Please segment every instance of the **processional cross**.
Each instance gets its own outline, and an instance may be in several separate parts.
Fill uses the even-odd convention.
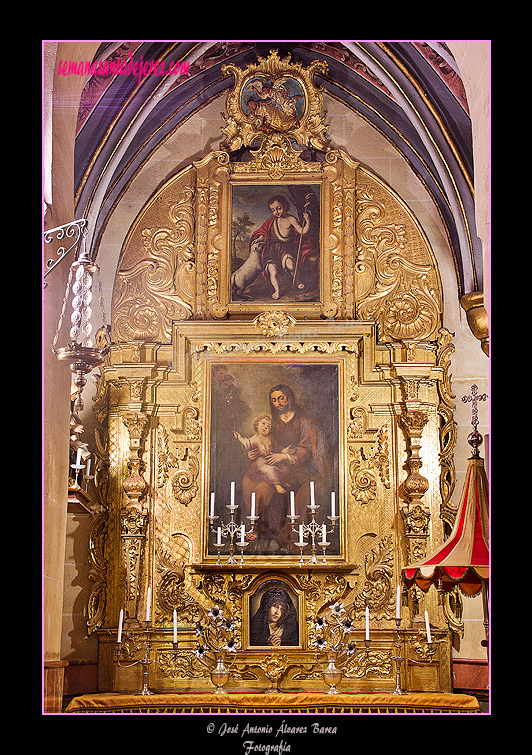
[[[462,396],[462,402],[466,403],[471,401],[472,405],[472,424],[476,432],[478,423],[478,415],[477,406],[480,401],[487,400],[488,396],[486,393],[482,394],[478,394],[478,388],[474,383],[471,387],[471,394],[466,396]]]
[[[471,387],[471,394],[462,397],[462,403],[472,403],[472,424],[474,429],[468,438],[468,441],[473,448],[474,452],[474,456],[478,456],[479,454],[478,446],[482,443],[482,436],[477,432],[478,420],[478,402],[487,400],[488,396],[486,393],[482,394],[478,394],[478,388],[474,383]]]

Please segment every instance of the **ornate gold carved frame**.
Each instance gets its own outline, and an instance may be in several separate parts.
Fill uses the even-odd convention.
[[[236,79],[228,100],[222,148],[178,172],[146,203],[125,240],[115,280],[112,309],[112,350],[105,376],[109,414],[106,541],[107,575],[98,570],[99,604],[94,606],[93,627],[113,627],[125,599],[132,623],[143,615],[146,586],[153,587],[157,663],[152,685],[162,689],[205,688],[209,683],[193,658],[194,624],[216,602],[234,616],[242,651],[233,684],[261,690],[283,678],[291,689],[316,689],[321,683],[312,648],[315,619],[337,600],[343,601],[362,638],[365,605],[369,605],[380,644],[366,660],[356,657],[347,672],[348,688],[386,689],[393,685],[392,651],[396,588],[402,566],[442,543],[444,522],[453,521],[449,502],[454,484],[452,457],[455,441],[449,373],[451,334],[441,329],[442,293],[437,266],[425,234],[407,205],[377,176],[339,150],[331,149],[325,133],[321,94],[312,81],[317,66],[304,69],[274,55],[246,69],[226,68]],[[299,553],[248,549],[244,564],[218,564],[208,520],[214,468],[220,466],[222,439],[213,458],[213,422],[217,422],[214,369],[223,369],[229,385],[265,396],[274,372],[281,376],[292,365],[311,374],[318,365],[330,368],[336,391],[335,419],[339,540],[324,564],[299,566]],[[314,256],[318,286],[300,291],[291,286],[276,300],[267,288],[236,297],[231,281],[263,220],[243,224],[239,261],[235,257],[235,221],[246,212],[244,197],[268,215],[268,197],[282,193],[305,199],[313,187],[315,228],[318,232]],[[251,644],[252,596],[259,585],[273,578],[286,583],[294,596],[299,623],[298,645],[267,649]],[[242,97],[252,80],[265,84],[269,77],[274,83],[289,78],[288,93],[300,92],[304,103],[292,125],[252,119]],[[409,688],[450,689],[448,637],[439,627],[436,604],[431,606],[438,646],[434,669],[411,672]],[[112,647],[102,634],[102,673],[109,689],[134,684],[126,674],[112,681]],[[409,653],[415,658],[424,652],[416,617],[422,595],[416,595],[410,605]],[[168,650],[173,608],[179,610],[179,654]],[[249,433],[249,417],[260,409],[246,397],[246,421],[238,432]],[[291,206],[301,225],[304,202]],[[105,608],[100,605],[104,581],[107,595]],[[228,498],[228,487],[215,495]]]

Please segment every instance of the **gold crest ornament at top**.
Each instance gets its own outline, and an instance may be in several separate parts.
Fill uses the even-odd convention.
[[[223,76],[234,75],[236,83],[227,98],[226,111],[222,116],[227,124],[222,130],[226,137],[220,148],[231,152],[243,147],[249,147],[257,140],[277,133],[294,138],[298,144],[324,151],[330,149],[330,141],[327,136],[321,91],[314,83],[315,72],[325,73],[328,67],[325,61],[313,61],[307,69],[300,63],[290,63],[290,54],[281,60],[276,50],[271,50],[268,58],[258,57],[258,63],[250,65],[243,69],[230,64],[222,66]]]

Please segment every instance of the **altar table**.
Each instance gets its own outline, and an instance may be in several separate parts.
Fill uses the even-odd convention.
[[[301,693],[266,693],[245,694],[177,693],[154,694],[146,696],[132,694],[110,693],[87,694],[71,699],[65,713],[121,713],[189,714],[193,713],[224,714],[270,714],[319,713],[332,714],[375,713],[480,713],[479,702],[475,697],[463,694],[429,693],[409,693],[402,695],[379,693],[341,694]]]

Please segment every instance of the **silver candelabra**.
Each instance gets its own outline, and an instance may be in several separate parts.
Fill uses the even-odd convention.
[[[298,534],[299,539],[293,543],[300,549],[300,565],[304,564],[303,553],[303,549],[310,543],[304,538],[310,538],[311,552],[308,563],[313,564],[318,564],[317,551],[317,547],[321,548],[323,553],[322,564],[327,563],[325,555],[327,548],[331,542],[326,539],[335,532],[335,528],[339,518],[335,513],[335,504],[334,493],[331,493],[331,514],[326,517],[330,522],[330,527],[325,523],[318,523],[316,520],[316,515],[319,505],[315,503],[314,490],[313,481],[310,484],[310,503],[306,505],[311,517],[308,523],[303,522],[298,524],[297,520],[300,518],[295,512],[293,491],[291,494],[291,508],[290,512],[287,516],[290,520],[291,526],[294,533]],[[321,540],[317,539],[321,533]]]
[[[252,493],[251,515],[246,518],[250,521],[250,529],[247,531],[245,523],[239,523],[235,521],[235,513],[239,507],[234,501],[235,497],[234,482],[231,485],[231,503],[225,507],[230,511],[230,521],[227,523],[221,522],[218,524],[219,517],[214,514],[214,493],[211,494],[211,507],[208,519],[210,524],[211,530],[216,536],[214,540],[214,546],[217,550],[218,554],[217,564],[221,564],[221,556],[220,552],[226,543],[222,540],[229,537],[229,557],[226,563],[231,564],[239,563],[234,553],[236,549],[240,550],[240,564],[244,564],[244,551],[249,545],[249,539],[251,535],[255,534],[255,525],[259,518],[255,513],[255,493]],[[237,533],[240,537],[235,540]]]
[[[149,668],[150,664],[156,662],[150,658],[152,642],[152,626],[150,620],[146,620],[140,632],[128,633],[130,632],[124,632],[128,637],[138,636],[143,647],[143,651],[141,650],[140,657],[129,660],[129,654],[128,649],[124,650],[122,640],[122,632],[120,628],[116,645],[116,662],[119,667],[128,668],[137,665],[142,665],[142,690],[136,694],[143,696],[151,695],[154,693],[148,688]]]

